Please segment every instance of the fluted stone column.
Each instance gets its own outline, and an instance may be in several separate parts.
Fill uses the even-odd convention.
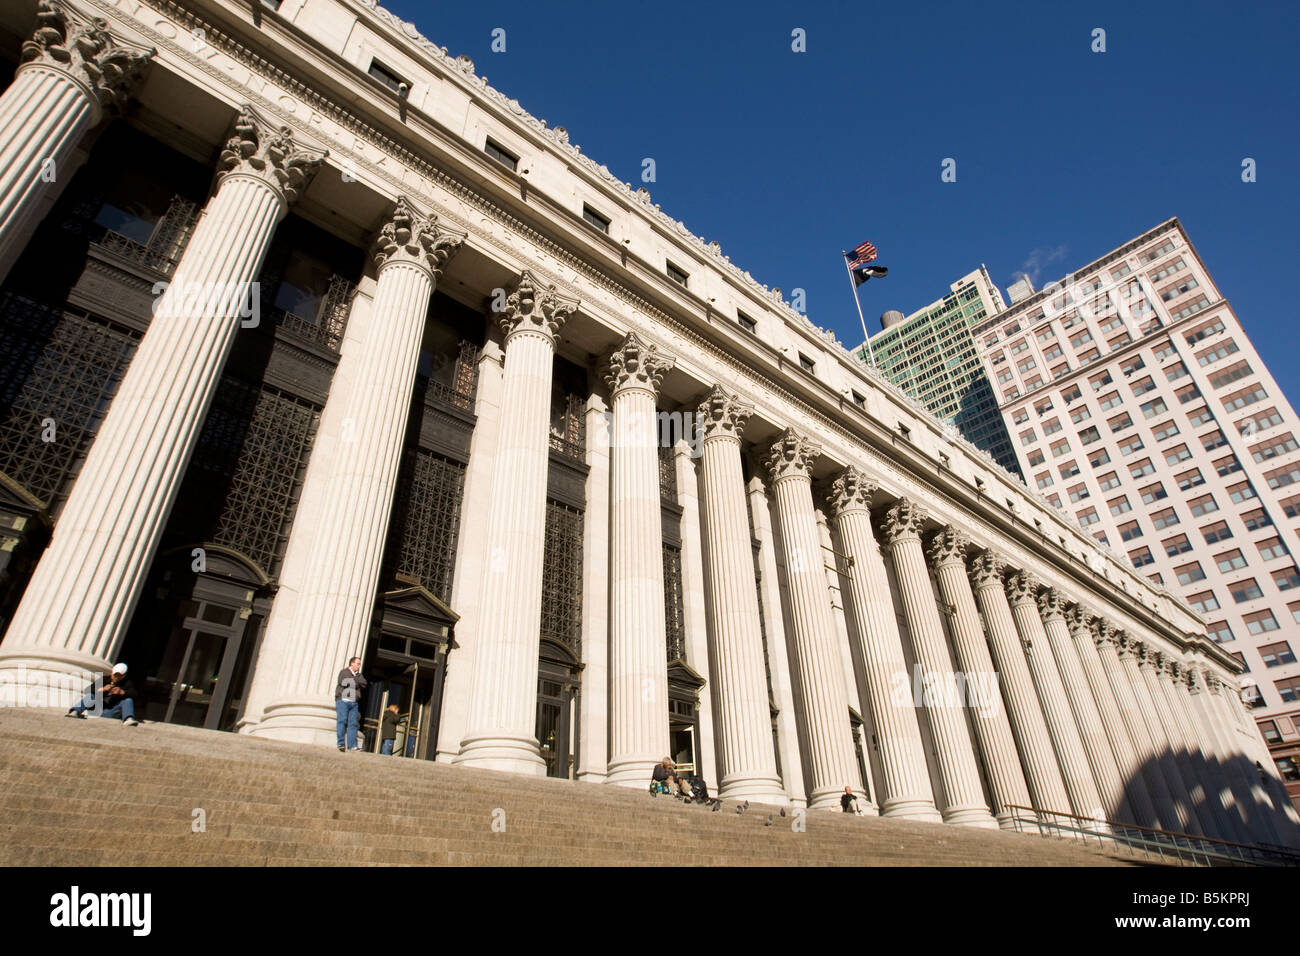
[[[155,52],[124,43],[109,34],[106,20],[90,17],[69,3],[44,0],[37,7],[37,25],[31,38],[22,45],[19,64],[12,83],[0,97],[0,283],[30,239],[50,197],[73,174],[73,156],[82,137],[101,122],[107,112],[118,110],[141,79]]]
[[[1154,729],[1166,746],[1167,764],[1181,785],[1181,789],[1175,789],[1175,793],[1184,800],[1190,817],[1189,823],[1194,829],[1190,832],[1212,837],[1217,836],[1213,827],[1207,824],[1203,807],[1205,791],[1193,770],[1182,742],[1182,736],[1170,711],[1160,684],[1160,672],[1163,668],[1163,655],[1144,642],[1134,641],[1137,670],[1151,704]]]
[[[929,545],[928,557],[937,579],[941,596],[952,612],[952,634],[958,665],[964,672],[964,685],[975,731],[985,759],[996,817],[1003,828],[1015,827],[1009,806],[1031,807],[1031,800],[1012,732],[997,684],[998,676],[988,649],[988,643],[966,572],[966,552],[970,543],[965,535],[950,526],[935,534]]]
[[[309,183],[325,154],[298,147],[288,129],[274,130],[247,108],[240,113],[220,158],[217,193],[209,200],[93,443],[54,532],[17,609],[0,652],[0,670],[24,669],[23,683],[62,686],[69,674],[82,681],[87,671],[102,671],[119,649],[209,405],[277,222]]]
[[[1124,784],[1111,748],[1095,701],[1092,696],[1077,652],[1072,642],[1060,595],[1055,589],[1048,588],[1039,595],[1039,611],[1050,648],[1095,784],[1108,818],[1116,821],[1137,822],[1125,796]]]
[[[908,671],[890,593],[887,570],[871,525],[870,505],[877,486],[851,465],[835,478],[828,500],[834,513],[839,536],[850,564],[848,599],[859,639],[868,690],[868,702],[884,779],[878,800],[881,816],[907,818],[937,822],[942,819],[935,805]]]
[[[1121,640],[1121,633],[1107,621],[1099,618],[1096,624],[1094,644],[1129,737],[1143,779],[1146,783],[1163,829],[1174,831],[1185,830],[1185,822],[1164,769],[1160,751],[1152,734],[1124,659],[1133,655],[1126,642]]]
[[[631,332],[611,357],[606,381],[611,390],[613,416],[611,441],[609,686],[610,690],[610,756],[608,782],[644,789],[655,763],[669,752],[667,661],[664,609],[663,551],[656,406],[659,383],[674,362]]]
[[[753,409],[716,385],[699,407],[697,417],[702,433],[702,462],[707,591],[713,624],[711,657],[721,797],[779,804],[789,802],[776,775],[753,559],[740,454],[740,437]]]
[[[1037,603],[1038,581],[1031,573],[1022,570],[1007,581],[1009,605],[1019,633],[1056,755],[1073,812],[1076,816],[1094,818],[1104,813],[1104,809],[1054,660]]]
[[[1151,744],[1150,761],[1159,768],[1165,779],[1177,814],[1179,831],[1195,835],[1203,835],[1171,742],[1158,712],[1157,706],[1140,668],[1142,645],[1124,633],[1118,639],[1119,658],[1137,701],[1137,709],[1146,728],[1146,735]]]
[[[556,334],[578,303],[560,296],[525,270],[497,318],[505,334],[505,362],[499,446],[487,540],[489,560],[482,584],[484,616],[477,640],[467,730],[455,762],[483,768],[545,775],[536,737],[537,679],[541,617],[551,396]]]
[[[1249,794],[1234,777],[1225,758],[1217,731],[1202,705],[1203,699],[1207,696],[1204,669],[1194,664],[1183,669],[1179,688],[1191,726],[1205,760],[1213,766],[1216,774],[1217,806],[1222,808],[1221,818],[1232,835],[1227,838],[1242,842],[1251,842],[1254,838],[1249,829],[1249,815],[1245,809]]]
[[[961,696],[954,684],[944,633],[925,560],[920,533],[928,516],[907,498],[902,498],[888,511],[885,524],[885,536],[902,593],[904,609],[913,641],[917,663],[924,673],[926,690],[923,701],[936,739],[940,777],[945,792],[944,821],[949,823],[993,827],[998,826],[985,804],[977,763],[962,707]]]
[[[1219,730],[1230,773],[1238,781],[1241,788],[1242,804],[1248,816],[1248,828],[1257,842],[1282,843],[1279,822],[1275,820],[1270,801],[1250,755],[1242,748],[1240,730],[1233,711],[1240,711],[1240,700],[1236,691],[1218,676],[1207,674],[1207,683],[1210,693],[1206,700],[1207,710]]]
[[[364,339],[340,355],[338,382],[328,400],[330,419],[342,425],[325,468],[312,469],[311,480],[318,486],[303,492],[332,503],[318,512],[308,547],[289,548],[284,563],[291,580],[302,581],[297,602],[272,608],[263,642],[265,660],[280,662],[278,675],[265,666],[256,671],[253,687],[275,680],[276,689],[253,735],[330,745],[336,740],[335,677],[351,656],[363,656],[369,633],[423,335],[433,288],[444,266],[463,241],[465,235],[445,231],[401,196],[375,241],[376,289]]]
[[[798,675],[802,693],[804,723],[808,747],[803,756],[810,782],[808,807],[838,809],[844,786],[858,783],[841,655],[831,611],[818,529],[811,493],[811,469],[822,448],[788,428],[767,454],[765,463],[771,476],[783,546]]]
[[[1187,718],[1177,711],[1172,693],[1173,685],[1172,661],[1166,654],[1154,653],[1151,669],[1142,669],[1157,706],[1157,711],[1175,754],[1176,761],[1192,801],[1192,807],[1203,833],[1214,838],[1228,838],[1221,829],[1214,806],[1210,803],[1214,782],[1207,778],[1208,767],[1195,761],[1187,734]]]
[[[1160,821],[1142,773],[1142,763],[1135,750],[1097,651],[1092,623],[1096,615],[1090,609],[1080,605],[1074,605],[1066,610],[1065,620],[1084,681],[1115,766],[1118,782],[1132,812],[1133,822],[1143,826],[1160,827]]]
[[[1202,793],[1198,801],[1201,822],[1207,833],[1225,840],[1236,840],[1241,836],[1232,822],[1230,790],[1208,744],[1202,744],[1199,724],[1191,711],[1186,682],[1187,665],[1165,655],[1159,675],[1159,685],[1173,720],[1172,725],[1178,735],[1176,742],[1187,754],[1189,769]],[[1225,802],[1224,793],[1230,794]]]
[[[983,610],[993,660],[999,671],[1010,723],[1035,808],[1044,811],[1067,812],[1070,805],[1044,717],[1038,699],[1023,647],[1006,595],[1002,574],[1006,562],[993,551],[984,551],[971,562],[970,574],[975,593]]]

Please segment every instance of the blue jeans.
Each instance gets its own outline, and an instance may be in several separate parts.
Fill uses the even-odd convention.
[[[116,704],[103,710],[98,716],[105,717],[116,717],[125,720],[134,716],[134,701],[129,698],[125,698]],[[77,704],[69,712],[81,715],[87,710],[95,711],[98,703],[93,694],[88,694]]]
[[[395,738],[387,738],[382,741],[381,748],[381,754],[386,755],[391,755],[393,752],[395,742]]]
[[[337,743],[339,747],[349,750],[357,750],[357,733],[359,717],[359,704],[355,701],[337,700],[336,705],[336,715]]]

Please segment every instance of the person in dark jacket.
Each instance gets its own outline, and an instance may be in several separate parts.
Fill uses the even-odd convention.
[[[135,704],[138,697],[134,684],[126,677],[127,665],[119,662],[113,668],[106,684],[102,675],[88,688],[82,700],[67,712],[66,716],[85,719],[85,711],[90,710],[98,716],[120,718],[124,726],[137,726],[139,722],[134,715]]]
[[[359,701],[368,683],[361,673],[361,659],[355,656],[339,674],[335,692],[337,742],[339,751],[360,751],[357,741],[357,733],[359,718]]]
[[[392,755],[398,728],[399,709],[397,704],[389,704],[382,717],[381,734],[381,754],[386,755]]]
[[[848,813],[857,813],[858,809],[856,801],[857,799],[852,790],[852,786],[846,786],[843,794],[841,797],[841,807],[843,812]]]
[[[674,762],[669,757],[665,757],[662,761],[655,765],[652,771],[652,780],[651,787],[654,792],[665,792],[690,798],[690,784],[676,774]]]

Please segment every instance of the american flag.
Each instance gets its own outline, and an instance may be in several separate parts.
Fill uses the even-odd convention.
[[[849,269],[852,270],[868,263],[877,258],[878,252],[875,246],[868,240],[859,245],[850,253],[844,253],[849,264]]]

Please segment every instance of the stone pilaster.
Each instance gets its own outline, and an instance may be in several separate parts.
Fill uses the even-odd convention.
[[[809,807],[837,809],[844,786],[858,784],[841,656],[831,612],[818,527],[811,494],[811,468],[821,450],[818,445],[788,429],[772,446],[764,462],[771,476],[784,551],[797,669],[801,688],[807,752],[803,755],[811,787],[808,797]]]
[[[1094,645],[1132,747],[1137,767],[1152,799],[1161,827],[1168,830],[1183,830],[1184,823],[1163,768],[1156,742],[1147,725],[1147,719],[1124,660],[1131,652],[1119,631],[1103,618],[1095,622]]]
[[[1236,691],[1216,675],[1207,674],[1208,694],[1204,705],[1218,729],[1229,772],[1238,782],[1242,805],[1247,815],[1247,825],[1256,842],[1282,844],[1278,821],[1273,817],[1271,804],[1251,755],[1243,748],[1241,731],[1233,713],[1241,710],[1240,699]]]
[[[859,638],[868,691],[867,698],[883,775],[879,800],[881,816],[937,821],[942,818],[936,809],[919,727],[917,712],[889,587],[887,570],[871,524],[870,506],[877,486],[851,465],[836,477],[828,498],[845,553],[850,563],[848,601]]]
[[[660,381],[674,362],[631,332],[611,355],[606,380],[612,395],[613,423],[611,440],[609,685],[610,691],[610,747],[609,782],[644,789],[654,766],[669,751],[666,638],[664,612],[663,552],[656,405]]]
[[[917,665],[923,671],[923,701],[935,736],[940,777],[945,793],[945,803],[942,812],[946,823],[993,827],[997,825],[985,804],[978,768],[961,701],[954,686],[944,633],[925,560],[920,534],[928,516],[907,498],[902,498],[890,509],[886,516],[884,534],[902,593],[904,609],[913,642]]]
[[[331,425],[340,426],[327,467],[312,470],[310,480],[320,486],[303,491],[334,504],[318,512],[308,546],[287,549],[285,565],[292,579],[304,582],[294,604],[273,606],[264,638],[266,660],[279,662],[278,674],[263,665],[255,674],[254,687],[277,680],[276,690],[253,734],[330,745],[336,738],[333,692],[337,673],[351,657],[364,655],[375,600],[427,312],[436,280],[465,237],[439,228],[435,218],[422,215],[401,197],[375,241],[376,293],[363,340],[340,355],[339,380],[327,403]]]
[[[1242,842],[1251,842],[1253,838],[1248,826],[1248,815],[1243,801],[1249,799],[1249,790],[1240,790],[1238,781],[1230,773],[1228,764],[1224,759],[1221,742],[1202,705],[1207,693],[1203,668],[1194,665],[1183,668],[1177,691],[1190,724],[1190,732],[1196,739],[1203,759],[1212,772],[1215,790],[1212,799],[1229,834],[1226,838]]]
[[[499,445],[487,539],[489,562],[482,581],[482,606],[493,608],[490,624],[481,630],[476,643],[468,727],[455,762],[484,768],[542,775],[546,771],[535,738],[538,658],[540,634],[551,394],[556,333],[578,305],[524,271],[497,317],[505,336],[505,364]]]
[[[1125,787],[1095,702],[1084,674],[1082,664],[1072,641],[1060,595],[1055,589],[1048,588],[1039,595],[1039,610],[1048,642],[1081,743],[1097,789],[1108,818],[1116,821],[1137,822],[1125,796]]]
[[[711,665],[715,710],[721,797],[779,804],[789,802],[777,778],[763,657],[762,638],[741,460],[740,437],[753,408],[716,385],[699,407],[697,417],[702,433],[702,462],[707,588],[713,625]]]
[[[87,15],[74,5],[58,0],[40,0],[35,31],[23,45],[13,81],[0,97],[0,283],[31,237],[50,196],[70,177],[76,164],[72,157],[83,137],[109,113],[117,110],[141,80],[155,51],[123,42],[109,33],[107,21]]]
[[[1104,814],[1105,809],[1092,774],[1049,644],[1037,603],[1039,583],[1031,573],[1021,570],[1007,580],[1008,600],[1041,705],[1073,813],[1078,816],[1092,819]]]
[[[1199,748],[1193,753],[1191,740],[1187,734],[1189,719],[1185,713],[1180,713],[1173,691],[1174,676],[1178,665],[1166,654],[1157,653],[1150,671],[1144,671],[1166,733],[1170,740],[1175,759],[1183,778],[1202,832],[1211,837],[1231,839],[1230,835],[1224,832],[1216,812],[1217,802],[1211,803],[1212,795],[1217,788],[1209,768],[1199,760]]]
[[[588,469],[585,487],[583,521],[582,640],[583,686],[578,718],[581,745],[576,773],[578,779],[590,782],[606,782],[609,758],[610,702],[609,661],[610,643],[610,500],[611,434],[609,405],[601,394],[591,394],[586,405],[586,438],[585,461]]]
[[[1187,754],[1189,769],[1202,793],[1197,805],[1202,809],[1201,822],[1206,831],[1226,840],[1238,840],[1241,834],[1233,824],[1231,809],[1233,802],[1231,791],[1208,741],[1203,742],[1196,716],[1192,711],[1187,683],[1188,665],[1166,655],[1162,663],[1159,682],[1178,737],[1177,742]]]
[[[992,657],[1000,675],[1009,718],[1035,809],[1066,813],[1070,806],[1048,730],[1004,587],[1003,574],[1004,560],[993,551],[984,551],[971,561],[970,575],[974,591],[983,610]]]
[[[1143,778],[1141,762],[1137,755],[1112,690],[1107,680],[1094,640],[1092,621],[1096,615],[1086,606],[1075,605],[1065,610],[1065,622],[1071,638],[1081,676],[1104,734],[1103,740],[1114,763],[1118,783],[1131,811],[1133,822],[1143,826],[1160,827],[1160,821]]]
[[[119,649],[209,405],[276,225],[310,180],[325,154],[298,146],[287,129],[273,130],[246,107],[240,114],[221,157],[217,191],[207,205],[118,390],[61,514],[60,521],[11,621],[0,655],[0,670],[26,669],[25,683],[49,684],[52,672],[83,678],[87,671],[102,671]]]
[[[1013,827],[1013,811],[1006,808],[1031,806],[1031,799],[998,683],[999,677],[991,658],[985,633],[966,572],[966,553],[970,543],[964,534],[950,526],[935,534],[930,543],[927,556],[938,583],[941,597],[948,606],[951,617],[951,632],[958,665],[962,670],[966,703],[984,757],[994,804],[993,812],[1003,828]]]

